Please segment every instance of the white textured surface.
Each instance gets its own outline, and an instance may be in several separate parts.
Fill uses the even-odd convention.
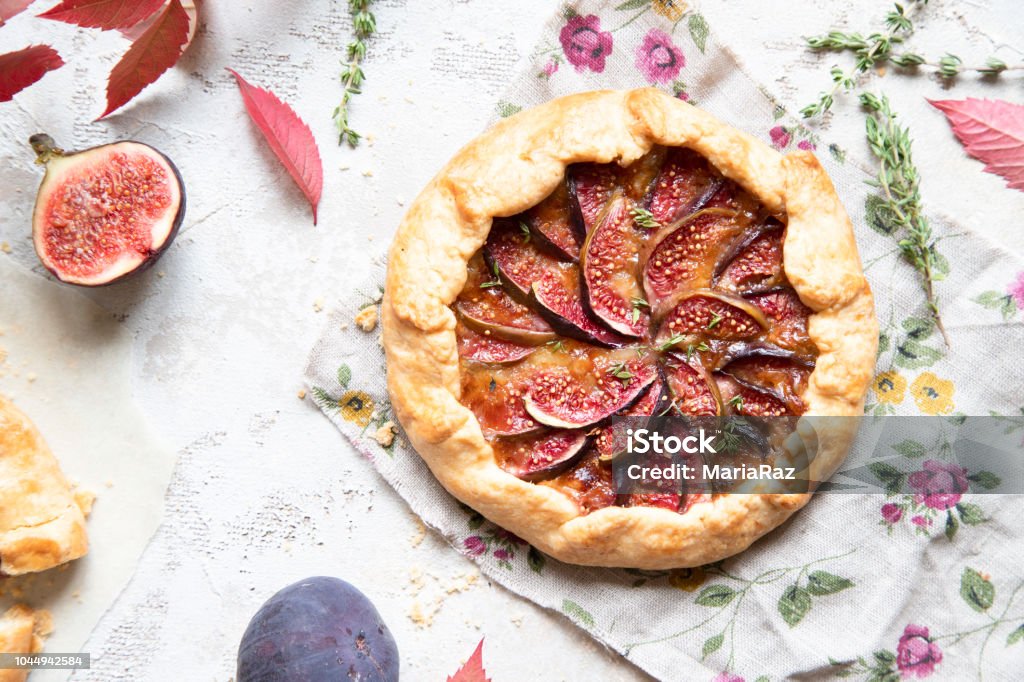
[[[494,679],[642,679],[631,666],[605,653],[574,626],[483,580],[464,592],[445,593],[474,567],[430,534],[417,545],[418,525],[400,500],[312,406],[296,398],[307,353],[327,316],[316,313],[364,279],[370,258],[383,250],[407,202],[456,148],[480,131],[521,55],[527,54],[552,4],[382,0],[374,4],[381,33],[371,44],[366,88],[354,104],[353,124],[375,140],[355,151],[335,147],[330,116],[338,90],[334,76],[350,30],[343,2],[280,3],[267,0],[239,7],[211,1],[196,43],[177,68],[109,121],[89,123],[101,111],[104,78],[124,46],[119,37],[22,16],[0,30],[0,53],[33,42],[52,42],[69,64],[0,109],[0,240],[11,243],[14,262],[39,272],[27,230],[37,174],[24,139],[43,128],[68,147],[80,147],[132,136],[161,148],[179,164],[188,185],[189,209],[182,235],[158,266],[138,280],[88,295],[123,319],[136,341],[131,365],[138,404],[180,459],[167,498],[166,520],[129,590],[141,609],[114,608],[99,628],[121,646],[95,654],[94,670],[75,679],[228,680],[239,636],[255,608],[277,588],[311,574],[331,574],[350,580],[371,596],[397,636],[407,680],[443,679],[486,636],[486,660]],[[756,76],[795,110],[825,86],[831,57],[808,56],[798,37],[849,21],[851,28],[868,31],[887,3],[827,1],[793,3],[748,1],[702,4],[710,24]],[[942,117],[920,99],[946,95],[931,78],[886,76],[880,83],[913,124],[927,201],[1024,253],[1023,233],[1007,229],[1009,217],[1021,215],[1024,199],[961,154]],[[302,197],[252,130],[225,65],[290,101],[315,131],[324,158],[325,189],[318,228],[312,228]],[[968,61],[981,61],[1001,44],[1022,44],[1017,3],[932,1],[916,41],[929,55],[955,49]],[[840,104],[829,135],[852,148],[862,136],[860,118]],[[1007,85],[983,86],[968,78],[952,95],[1019,97],[1021,79],[1010,77]],[[442,598],[431,628],[418,628],[407,616],[417,604],[429,613]],[[427,576],[421,589],[409,576],[415,570]],[[1004,46],[997,51],[1008,61],[1020,55]]]

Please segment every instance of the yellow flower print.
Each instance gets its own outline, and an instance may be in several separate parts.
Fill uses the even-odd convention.
[[[669,578],[669,584],[678,589],[689,592],[693,592],[703,584],[706,579],[706,573],[703,567],[697,567],[673,570]]]
[[[877,375],[873,384],[873,389],[877,395],[879,403],[898,404],[904,400],[907,384],[906,379],[901,376],[896,372],[892,371],[887,371]]]
[[[363,391],[348,391],[338,400],[338,404],[342,418],[363,427],[367,426],[371,420],[375,406],[371,397]]]
[[[914,381],[910,389],[918,408],[923,412],[930,415],[949,414],[953,411],[954,407],[952,398],[954,390],[954,382],[941,379],[931,372],[922,372]]]
[[[683,15],[687,8],[687,4],[681,0],[652,0],[652,8],[658,14],[674,22],[678,21]]]

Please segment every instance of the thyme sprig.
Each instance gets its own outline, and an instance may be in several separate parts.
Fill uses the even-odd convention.
[[[619,362],[614,364],[609,368],[608,373],[614,377],[622,381],[623,385],[628,385],[633,377],[633,375],[629,370],[625,363]]]
[[[651,211],[640,207],[630,208],[630,212],[636,225],[643,228],[652,230],[661,228],[661,223],[655,219]]]
[[[354,38],[347,46],[346,51],[347,61],[340,75],[340,80],[343,87],[343,95],[340,103],[333,113],[333,117],[339,132],[339,144],[348,143],[350,147],[356,147],[362,136],[349,126],[349,109],[351,98],[355,95],[361,93],[361,87],[365,79],[362,63],[366,55],[368,38],[376,32],[376,21],[374,15],[367,9],[373,0],[349,0],[349,10],[352,17]]]
[[[868,183],[878,188],[885,203],[880,207],[881,217],[895,226],[894,235],[898,235],[898,245],[903,256],[921,275],[928,308],[947,346],[949,339],[940,315],[934,283],[944,278],[940,259],[928,220],[924,213],[919,190],[920,177],[912,157],[912,141],[906,128],[896,122],[896,115],[891,109],[887,97],[864,92],[860,97],[861,104],[871,113],[866,120],[866,134],[872,151],[879,161],[878,176]]]

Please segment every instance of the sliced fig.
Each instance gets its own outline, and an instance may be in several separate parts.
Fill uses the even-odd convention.
[[[595,364],[593,373],[587,383],[564,367],[547,368],[534,374],[529,381],[529,386],[523,398],[526,410],[535,420],[546,425],[561,428],[579,428],[595,424],[632,405],[659,376],[654,364],[638,359],[615,363],[606,359]]]
[[[589,232],[582,248],[580,264],[584,306],[598,320],[611,330],[627,336],[641,338],[647,333],[650,318],[645,306],[639,304],[643,293],[636,278],[637,256],[640,246],[640,238],[628,208],[628,199],[619,191],[609,202],[596,227]]]
[[[764,389],[783,400],[792,412],[799,414],[804,410],[804,404],[800,397],[807,385],[807,380],[814,367],[814,363],[791,354],[787,356],[782,354],[755,350],[734,359],[723,367],[721,371],[748,385]]]
[[[523,304],[529,300],[532,284],[550,274],[560,272],[559,260],[537,248],[528,231],[524,232],[516,221],[509,219],[495,219],[488,237],[484,250],[484,257],[489,270],[494,277],[491,282],[500,282],[511,296]]]
[[[703,209],[663,228],[652,238],[640,256],[641,270],[647,301],[656,306],[680,291],[689,288],[709,288],[711,284],[715,264],[727,250],[734,240],[746,230],[753,218],[746,213],[728,208],[713,207]]]
[[[718,371],[714,375],[714,380],[717,385],[726,415],[742,415],[758,417],[775,417],[793,414],[783,400],[767,391],[747,384],[730,375]]]
[[[474,413],[485,436],[512,436],[539,430],[543,427],[526,412],[523,400],[524,385],[517,367],[508,368],[494,367],[473,363],[463,363],[461,367],[461,394],[460,401]]]
[[[698,210],[712,197],[722,184],[722,178],[703,156],[692,150],[684,148],[674,148],[669,151],[666,159],[649,193],[645,203],[655,219],[663,225],[673,223]]]
[[[582,224],[573,217],[572,202],[569,192],[567,181],[563,181],[550,196],[526,213],[524,220],[534,238],[545,248],[559,257],[574,262],[578,261],[583,234]]]
[[[494,274],[487,268],[481,255],[477,254],[470,260],[467,281],[454,306],[464,324],[476,332],[525,345],[538,345],[554,340],[557,336],[548,323],[533,310],[511,298],[501,286],[495,286]]]
[[[764,229],[752,234],[750,238],[738,241],[723,260],[714,281],[716,287],[732,292],[743,293],[761,291],[776,287],[784,280],[783,267],[783,249],[784,225],[772,219]]]
[[[720,393],[716,384],[697,356],[688,357],[680,353],[667,353],[664,362],[664,372],[668,388],[672,396],[675,410],[685,415],[696,416],[714,416],[722,413]]]
[[[760,309],[740,297],[704,289],[700,290],[684,291],[672,299],[660,325],[656,340],[659,344],[684,345],[697,342],[700,338],[726,340],[736,340],[756,337],[769,327],[768,321]]]
[[[620,184],[623,169],[616,164],[583,163],[570,166],[567,172],[569,191],[572,199],[574,213],[579,225],[585,234],[594,228],[606,204]]]
[[[629,339],[598,325],[583,307],[577,270],[574,265],[572,272],[552,273],[533,284],[532,299],[539,312],[557,332],[565,336],[604,347],[611,348],[618,348],[628,343]]]
[[[659,368],[659,376],[645,391],[633,405],[621,411],[618,416],[641,417],[648,417],[658,415],[664,412],[671,404],[663,376]],[[609,459],[625,451],[626,447],[625,432],[623,424],[616,424],[612,423],[601,429],[594,439],[594,447],[602,458]]]
[[[764,313],[771,325],[766,341],[808,357],[816,357],[818,350],[808,334],[808,320],[813,311],[801,302],[795,290],[785,287],[762,293],[748,295],[744,297]]]
[[[66,152],[58,148],[47,134],[32,135],[29,141],[37,155],[37,162],[47,167],[38,192],[32,218],[33,240],[36,252],[43,265],[61,281],[82,286],[100,286],[112,283],[150,267],[172,242],[183,220],[186,202],[183,182],[177,169],[167,157],[150,146],[134,141],[116,142],[77,152]]]
[[[596,451],[592,449],[586,451],[578,462],[571,468],[546,484],[565,493],[575,500],[584,514],[615,505],[617,496],[610,465],[599,457]]]
[[[481,333],[470,328],[460,320],[456,326],[457,347],[460,357],[482,363],[501,364],[515,362],[526,357],[536,350],[536,346],[520,344],[505,340],[486,333]]]
[[[510,473],[526,481],[534,481],[552,477],[567,469],[583,454],[589,438],[585,431],[559,430],[544,431],[538,434],[499,439],[492,444],[500,466]]]

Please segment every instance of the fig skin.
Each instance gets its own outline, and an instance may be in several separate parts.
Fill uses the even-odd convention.
[[[62,283],[92,288],[107,286],[127,279],[150,268],[174,241],[183,222],[186,210],[186,191],[184,181],[178,168],[169,157],[150,145],[133,140],[121,140],[82,150],[68,152],[58,147],[48,134],[40,133],[29,137],[29,143],[37,155],[36,163],[47,166],[38,190],[32,218],[33,243],[38,257],[42,265]],[[93,281],[82,281],[74,276],[62,272],[51,264],[43,251],[41,243],[43,233],[48,226],[42,225],[45,203],[51,191],[57,191],[61,182],[59,165],[61,161],[72,160],[88,155],[99,154],[118,146],[136,146],[145,148],[145,152],[160,162],[170,171],[172,182],[177,188],[177,207],[166,234],[159,244],[153,244],[143,260],[130,269],[107,279],[97,279]]]
[[[368,682],[399,682],[399,652],[390,631],[369,599],[351,584],[336,578],[321,576],[302,580],[280,590],[262,605],[248,625],[239,645],[236,682],[319,682],[323,680],[348,680]]]

